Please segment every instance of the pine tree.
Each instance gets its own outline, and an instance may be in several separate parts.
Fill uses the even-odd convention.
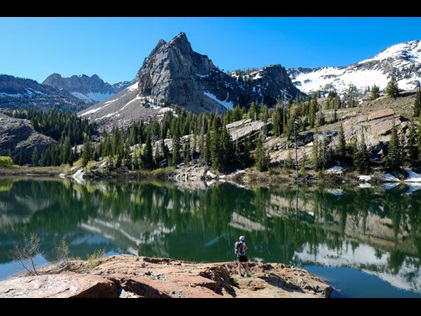
[[[199,118],[201,122],[200,136],[199,137],[198,148],[200,160],[205,160],[205,140],[206,132],[205,134],[206,123],[204,114],[199,115],[203,117],[201,119]]]
[[[183,161],[187,167],[190,163],[190,152],[191,148],[190,147],[190,143],[188,142],[184,143],[183,142],[182,149],[183,157]]]
[[[313,138],[312,155],[312,163],[313,169],[317,171],[319,170],[321,166],[319,154],[319,146],[318,129],[316,128]]]
[[[418,87],[415,97],[414,102],[413,109],[413,113],[414,117],[418,118],[420,116],[421,112],[421,101],[420,88]]]
[[[315,127],[316,117],[318,111],[318,107],[317,100],[315,96],[313,96],[310,101],[309,112],[309,126],[310,128],[314,128]]]
[[[365,141],[364,132],[364,128],[361,129],[361,134],[359,148],[355,151],[354,156],[354,163],[358,172],[365,174],[369,172],[370,170],[369,160],[369,156],[367,151],[367,147]]]
[[[386,94],[390,97],[394,98],[395,100],[398,96],[399,98],[399,91],[397,81],[395,76],[393,75],[392,75],[390,80],[387,85],[386,90]]]
[[[70,141],[70,137],[66,137],[66,138],[63,145],[62,144],[61,157],[61,162],[64,164],[71,163],[73,158],[72,155],[72,149]]]
[[[250,106],[248,114],[248,117],[252,120],[256,121],[259,117],[259,110],[260,110],[259,106],[256,101],[253,101]]]
[[[238,103],[234,108],[233,120],[236,121],[238,121],[242,119],[242,115],[240,106]]]
[[[412,166],[415,165],[418,159],[419,151],[418,149],[416,136],[415,125],[414,120],[412,120],[410,126],[410,128],[408,138],[408,151],[406,156],[408,161]]]
[[[153,160],[153,151],[152,146],[151,135],[149,131],[146,135],[145,143],[144,146],[143,150],[141,154],[141,164],[143,168],[148,169],[152,169],[154,165]]]
[[[322,168],[325,168],[330,160],[330,153],[328,149],[328,140],[325,129],[323,132],[323,136],[319,144],[319,158],[321,165]]]
[[[397,169],[401,167],[402,161],[401,149],[400,148],[399,139],[396,128],[395,123],[393,123],[391,139],[390,140],[387,148],[388,152],[386,158],[387,166],[391,169]]]
[[[249,166],[251,163],[253,158],[251,154],[251,135],[249,134],[247,138],[244,142],[244,148],[242,157],[241,161],[243,165],[244,168],[249,167]]]
[[[289,140],[295,136],[299,131],[300,127],[301,115],[301,111],[299,107],[295,106],[295,107],[290,109],[289,114],[290,114],[286,128],[286,135],[288,139]]]
[[[344,133],[343,124],[341,123],[339,132],[338,143],[339,141],[338,148],[338,155],[343,158],[344,156],[345,158],[346,150],[346,142]]]
[[[181,141],[178,132],[175,132],[172,141],[172,166],[177,166],[181,161]]]
[[[257,135],[256,148],[254,154],[255,163],[255,167],[258,171],[262,172],[268,170],[269,162],[269,160],[264,148],[262,137],[264,136],[259,133],[258,137]]]
[[[92,151],[90,139],[87,135],[85,138],[85,140],[83,145],[82,154],[82,166],[85,167],[91,159],[92,157]]]
[[[232,168],[234,161],[234,148],[233,144],[232,139],[225,125],[222,128],[220,139],[221,153],[220,170],[224,172],[224,171],[228,171],[229,168]]]
[[[222,149],[220,145],[220,138],[222,123],[220,117],[216,116],[218,117],[215,117],[212,125],[211,134],[210,152],[211,156],[211,158],[210,156],[212,168],[215,170],[220,170],[221,166],[222,157],[221,156],[221,151]]]
[[[22,147],[20,147],[18,156],[17,163],[18,165],[23,166],[26,162],[26,158],[25,149]]]
[[[275,106],[272,117],[272,134],[275,136],[281,136],[283,132],[283,122],[282,118],[283,116],[283,112],[282,105],[279,103],[278,102]]]
[[[38,149],[35,145],[35,147],[33,151],[31,159],[33,167],[34,166],[38,166],[39,156]]]
[[[370,99],[372,101],[377,99],[378,97],[379,99],[380,93],[379,95],[380,90],[378,86],[374,85],[371,90]]]
[[[205,136],[204,150],[203,159],[204,165],[209,165],[211,161],[211,135],[210,131],[208,131]]]
[[[418,154],[416,160],[418,163],[421,159],[421,129],[419,125],[418,124],[418,128],[416,128],[416,146]]]

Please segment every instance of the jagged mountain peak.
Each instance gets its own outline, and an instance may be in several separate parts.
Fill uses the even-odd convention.
[[[185,33],[183,32],[181,32],[173,38],[169,43],[172,44],[177,45],[177,43],[180,43],[182,45],[188,44],[190,47],[190,44]]]
[[[183,54],[189,54],[193,52],[193,50],[190,43],[187,38],[186,34],[183,32],[181,32],[169,42],[168,41],[168,46],[175,46],[183,50]]]
[[[264,68],[258,73],[239,76],[233,73],[229,74],[223,72],[206,56],[193,51],[185,33],[181,32],[171,40],[167,42],[160,40],[146,59],[137,73],[133,84],[122,93],[117,96],[83,111],[79,114],[109,128],[116,126],[126,126],[132,122],[140,119],[149,120],[160,115],[164,109],[168,110],[172,106],[178,105],[186,110],[197,114],[201,112],[214,112],[222,115],[229,109],[237,105],[247,108],[253,101],[259,104],[275,105],[276,99],[294,98],[301,93],[292,83],[285,70],[281,65],[272,65]]]
[[[176,48],[185,50],[182,54],[190,53],[193,51],[185,33],[184,32],[180,32],[179,34],[168,42],[162,39],[160,39],[155,47],[150,53],[148,57],[149,58],[154,57],[152,56],[156,55],[159,50],[165,50],[172,47],[176,47]]]
[[[150,53],[148,57],[149,58],[155,54],[162,46],[166,44],[166,41],[162,39],[160,39],[155,47]]]
[[[172,71],[174,75],[177,75],[173,72],[183,70],[176,66],[178,65],[188,67],[190,73],[197,71],[198,74],[205,75],[215,69],[215,67],[210,59],[193,51],[190,42],[189,42],[185,33],[181,32],[168,42],[161,39],[145,60],[137,74],[135,80],[140,80],[143,73],[142,70],[145,69],[158,68],[154,71],[160,71],[164,70]]]

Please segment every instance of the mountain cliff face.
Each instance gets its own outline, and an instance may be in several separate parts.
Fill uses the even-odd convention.
[[[305,93],[309,94],[318,90],[328,92],[333,90],[342,95],[349,93],[351,88],[354,88],[355,92],[359,94],[364,94],[375,85],[381,90],[384,90],[391,78],[392,74],[396,76],[398,87],[403,90],[413,90],[421,79],[421,41],[416,40],[408,42],[401,43],[388,47],[374,57],[361,61],[345,67],[299,68],[294,68],[288,69],[288,74],[295,86]]]
[[[23,150],[27,161],[29,161],[36,147],[38,153],[42,153],[44,150],[52,145],[58,143],[50,137],[46,136],[35,131],[29,120],[12,118],[4,114],[0,113],[0,155],[7,155],[9,150],[13,159],[16,160],[19,154],[21,149]]]
[[[217,96],[212,98],[211,95],[219,94],[218,87],[212,86],[212,82],[222,83],[230,80],[231,78],[218,70],[207,56],[199,54],[193,51],[184,33],[181,33],[167,44],[161,39],[144,62],[137,74],[135,80],[138,84],[138,95],[153,100],[154,103],[164,105],[177,104],[192,112],[199,113],[203,111],[215,111],[223,114],[226,110],[222,104],[216,100]],[[221,101],[226,100],[226,95]],[[208,91],[208,95],[204,94]]]
[[[279,99],[290,99],[303,94],[292,83],[285,69],[280,65],[271,65],[255,72],[233,73],[228,74],[219,70],[207,56],[194,52],[183,31],[168,43],[160,39],[156,46],[144,61],[134,80],[134,84],[120,93],[118,97],[109,99],[80,112],[81,115],[97,123],[101,126],[126,126],[135,120],[146,120],[158,117],[165,107],[168,111],[169,106],[179,105],[188,111],[198,114],[202,112],[215,112],[223,115],[227,110],[238,105],[248,108],[253,101],[261,105],[265,104],[272,105]]]
[[[124,89],[131,83],[129,82],[125,82],[112,85],[105,82],[96,75],[90,77],[85,75],[74,75],[69,78],[63,78],[60,74],[54,73],[45,79],[42,84],[52,86],[60,90],[65,90],[71,93],[75,97],[81,100],[85,100],[89,102],[101,102]]]

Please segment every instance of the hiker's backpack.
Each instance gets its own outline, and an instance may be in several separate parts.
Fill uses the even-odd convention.
[[[241,241],[236,241],[234,246],[234,250],[236,255],[240,255],[241,254],[241,250],[243,245],[243,242]]]

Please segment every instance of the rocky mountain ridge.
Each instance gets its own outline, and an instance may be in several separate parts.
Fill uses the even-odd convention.
[[[99,78],[99,76],[95,74],[90,77],[86,75],[74,75],[68,78],[63,78],[60,74],[54,73],[46,78],[42,83],[42,84],[51,86],[61,90],[67,91],[77,98],[89,102],[94,103],[103,101],[124,89],[131,84],[127,81],[111,85]]]
[[[421,40],[415,40],[413,41],[399,43],[386,48],[378,54],[372,57],[347,66],[335,67],[334,66],[314,68],[291,68],[287,69],[288,74],[295,86],[303,92],[308,94],[314,92],[320,91],[326,93],[331,91],[335,91],[342,96],[349,94],[364,95],[375,85],[381,90],[385,89],[390,79],[392,74],[396,76],[398,87],[402,90],[410,90],[415,88],[421,79]]]
[[[48,77],[41,83],[31,79],[15,77],[10,75],[0,75],[0,108],[13,110],[18,109],[22,110],[32,108],[43,110],[48,110],[56,108],[62,111],[69,111],[78,112],[92,105],[108,98],[129,86],[130,82],[122,82],[111,85],[105,82],[96,75],[89,77],[85,75],[78,76],[74,75],[69,78],[64,78],[60,75],[55,73]]]
[[[41,84],[31,79],[19,78],[8,75],[0,75],[0,108],[12,110],[15,109],[20,109],[22,110],[34,107],[41,110],[49,110],[55,107],[62,110],[79,111],[91,104],[79,99],[66,90],[61,90],[49,85]]]
[[[144,61],[131,86],[112,97],[79,112],[80,116],[98,124],[100,129],[116,126],[128,126],[136,120],[148,121],[158,119],[164,111],[171,109],[176,105],[196,114],[203,112],[214,112],[218,114],[224,114],[229,108],[233,108],[237,105],[248,108],[253,101],[261,105],[273,106],[278,99],[286,100],[305,96],[292,83],[288,76],[285,68],[280,65],[271,65],[259,70],[248,72],[225,73],[218,69],[208,57],[193,51],[185,33],[181,32],[168,43],[163,40],[159,40],[156,46]]]

